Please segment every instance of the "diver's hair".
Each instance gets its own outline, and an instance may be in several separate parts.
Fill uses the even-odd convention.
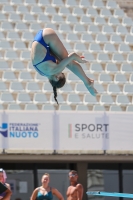
[[[57,95],[57,90],[55,86],[53,86],[53,88],[54,98],[58,105],[60,104],[58,104]]]
[[[58,105],[60,104],[58,104],[57,95],[57,88],[59,88],[63,87],[66,81],[65,75],[64,77],[59,79],[58,81],[50,80],[49,81],[51,84],[53,88],[54,98]],[[63,73],[62,73],[63,75],[65,74]]]

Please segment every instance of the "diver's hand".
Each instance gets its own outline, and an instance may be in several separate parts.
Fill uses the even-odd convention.
[[[70,57],[71,56],[73,60],[74,60],[80,63],[87,63],[88,61],[84,59],[84,56],[80,56],[77,54],[73,52],[74,53],[71,53],[67,56]]]
[[[80,57],[82,60],[81,64],[82,63],[89,63],[89,61],[83,58],[86,58],[84,56],[80,56]]]

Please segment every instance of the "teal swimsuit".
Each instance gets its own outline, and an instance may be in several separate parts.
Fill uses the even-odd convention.
[[[52,200],[53,199],[53,195],[50,187],[50,191],[46,194],[44,194],[46,195],[42,194],[39,190],[37,194],[36,200]]]

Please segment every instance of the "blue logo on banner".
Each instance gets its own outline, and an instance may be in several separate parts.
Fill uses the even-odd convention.
[[[2,123],[2,126],[0,128],[0,133],[3,137],[8,138],[6,137],[15,138],[37,138],[39,137],[39,133],[38,128],[39,124],[37,123],[8,123],[10,124],[6,123]]]
[[[2,123],[2,127],[0,127],[0,132],[4,137],[8,137],[8,124],[6,123]]]

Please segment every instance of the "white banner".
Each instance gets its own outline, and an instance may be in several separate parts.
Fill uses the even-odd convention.
[[[102,150],[107,148],[109,141],[109,135],[110,129],[107,115],[102,113],[89,113],[83,112],[85,113],[60,113],[59,118],[60,123],[59,126],[59,150],[64,150],[69,148],[69,150]]]
[[[60,111],[56,112],[50,111],[41,111],[37,112],[27,111],[16,112],[10,111],[0,112],[0,148],[5,149],[44,150],[69,150],[67,151],[76,150],[122,150],[126,150],[128,151],[133,150],[133,113],[129,113],[95,112],[66,112]]]
[[[58,150],[133,150],[133,113],[112,113],[106,112],[108,113],[98,112],[90,112],[84,113],[86,112],[82,113],[60,113],[59,116],[59,141]]]
[[[5,149],[29,149],[35,150],[33,149],[42,150],[49,150],[53,149],[53,141],[52,143],[53,135],[53,125],[52,127],[53,121],[53,112],[46,112],[48,113],[40,112],[13,112],[9,111],[7,112],[1,112],[0,117],[0,122],[1,126],[0,131],[0,148]]]

